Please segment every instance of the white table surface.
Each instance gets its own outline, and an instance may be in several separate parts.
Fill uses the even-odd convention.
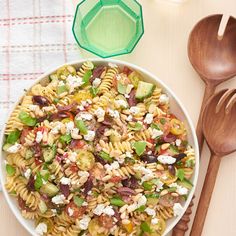
[[[236,0],[189,0],[182,4],[171,4],[166,0],[139,0],[143,7],[144,20],[145,26],[145,33],[143,37],[132,54],[124,56],[119,56],[118,58],[141,66],[151,71],[164,81],[177,95],[183,103],[188,111],[195,125],[197,120],[204,88],[204,84],[190,65],[187,54],[187,42],[189,33],[196,22],[207,15],[218,13],[230,13],[236,16]],[[220,169],[204,228],[202,236],[236,236],[236,223],[235,219],[236,205],[236,154],[233,154],[223,159]],[[0,236],[30,236],[17,221],[8,206],[2,194],[0,192]],[[199,181],[196,192],[197,196],[199,196],[208,160],[209,152],[205,146],[203,153]],[[233,79],[220,87],[226,87],[231,88],[236,87],[236,81]],[[83,57],[93,57],[93,55],[83,51]]]

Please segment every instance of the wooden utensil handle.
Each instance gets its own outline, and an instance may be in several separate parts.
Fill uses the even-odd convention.
[[[201,236],[201,235],[204,225],[205,220],[210,203],[211,198],[218,172],[221,160],[221,158],[213,154],[212,153],[210,160],[210,161],[202,190],[200,199],[198,205],[197,211],[195,216],[190,236]]]
[[[204,141],[204,137],[202,129],[202,122],[201,122],[203,110],[206,103],[210,96],[212,96],[214,93],[216,86],[214,85],[207,84],[205,90],[203,99],[199,116],[196,130],[197,138],[198,138],[199,148],[200,158]],[[172,234],[172,236],[184,236],[186,231],[188,230],[188,223],[189,223],[193,205],[194,205],[193,200],[195,197],[194,195],[193,198],[190,203],[185,213],[177,224],[174,228]]]

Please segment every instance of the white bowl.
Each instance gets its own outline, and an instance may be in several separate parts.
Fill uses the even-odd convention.
[[[102,64],[110,62],[122,66],[127,66],[137,71],[144,76],[145,80],[157,84],[162,87],[165,92],[169,95],[170,99],[170,107],[172,112],[185,123],[188,133],[188,138],[189,142],[193,147],[195,151],[196,155],[196,164],[194,173],[192,177],[192,182],[194,186],[189,194],[188,198],[183,207],[184,209],[181,215],[168,221],[166,229],[163,235],[168,234],[178,222],[186,210],[192,198],[197,182],[199,170],[199,152],[197,138],[195,132],[194,127],[190,118],[182,103],[179,100],[171,89],[162,81],[157,77],[146,70],[138,66],[125,62],[117,60],[109,59],[88,59],[71,62],[66,65],[72,65],[76,67],[81,67],[82,63],[88,60],[92,61],[96,64]],[[18,220],[25,228],[30,234],[36,236],[35,229],[33,221],[27,220],[22,217],[20,212],[17,206],[16,198],[10,196],[6,190],[4,186],[6,177],[6,173],[4,160],[5,154],[1,150],[0,173],[0,178],[3,190],[4,195],[12,211]],[[41,81],[49,75],[58,69],[59,67],[47,72],[38,78],[32,86],[37,83]],[[4,125],[0,139],[0,142],[3,146],[4,140],[4,135],[5,125]],[[19,102],[24,94],[23,93],[18,102],[13,106],[11,111],[9,114],[14,110],[16,106]],[[8,116],[6,123],[9,118]],[[10,228],[10,221],[9,226]]]

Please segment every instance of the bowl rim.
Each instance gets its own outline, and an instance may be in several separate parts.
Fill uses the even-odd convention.
[[[139,66],[125,61],[107,58],[108,59],[100,58],[88,58],[86,59],[82,59],[68,62],[49,70],[44,73],[29,86],[27,90],[31,89],[33,86],[58,69],[63,66],[70,65],[76,65],[84,63],[82,62],[90,61],[94,63],[111,63],[124,66],[127,66],[139,71],[148,77],[154,80],[171,95],[173,99],[179,106],[183,113],[186,118],[186,121],[189,127],[190,132],[192,136],[193,140],[192,146],[194,146],[196,163],[195,166],[193,180],[193,186],[186,201],[185,201],[182,213],[173,220],[167,227],[163,235],[164,236],[168,234],[174,227],[182,217],[189,205],[195,191],[198,179],[199,171],[199,148],[196,133],[193,124],[187,111],[182,103],[171,89],[161,80],[158,77],[147,70]],[[17,219],[24,228],[32,235],[37,236],[36,232],[32,230],[29,224],[25,223],[24,219],[19,211],[18,213],[15,205],[17,205],[13,202],[12,198],[5,188],[4,184],[5,184],[4,178],[5,172],[1,171],[4,165],[3,154],[2,146],[3,146],[5,128],[10,115],[25,94],[25,90],[20,95],[18,100],[13,104],[7,115],[3,126],[1,131],[0,140],[1,147],[0,158],[1,156],[0,165],[0,182],[2,186],[2,190],[5,198],[11,210]]]

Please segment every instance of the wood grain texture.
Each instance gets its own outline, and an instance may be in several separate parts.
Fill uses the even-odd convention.
[[[116,58],[131,62],[145,68],[155,74],[167,84],[172,89],[182,102],[186,108],[194,124],[196,126],[202,100],[204,89],[204,83],[199,80],[199,76],[194,70],[189,62],[187,52],[187,45],[189,34],[194,25],[202,18],[210,14],[228,12],[236,16],[236,4],[235,0],[220,1],[204,0],[189,0],[182,4],[171,4],[164,0],[139,0],[143,7],[145,30],[144,35],[131,55],[120,56]],[[218,174],[224,178],[217,178],[215,187],[202,235],[205,236],[220,236],[225,235],[230,236],[236,235],[235,215],[236,209],[236,205],[235,201],[236,197],[236,159],[233,154],[223,160]],[[0,194],[0,235],[15,236],[30,236],[18,222],[12,213],[5,200],[1,192]],[[208,150],[203,148],[200,173],[198,184],[196,191],[195,205],[193,212],[195,211],[197,201],[200,195],[209,155]],[[236,87],[236,80],[230,80],[219,87]],[[95,57],[92,54],[82,51],[84,57]],[[194,215],[192,213],[190,227]],[[226,191],[231,194],[225,194]],[[188,231],[185,235],[189,235]],[[74,0],[75,3],[79,1]]]

